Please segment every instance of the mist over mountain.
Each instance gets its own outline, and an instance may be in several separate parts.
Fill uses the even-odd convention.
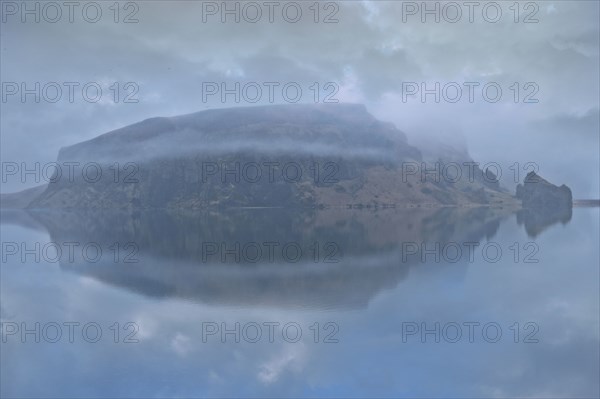
[[[280,105],[232,108],[208,110],[181,116],[152,118],[102,135],[90,140],[61,149],[58,159],[87,161],[91,159],[101,162],[128,161],[140,161],[198,154],[218,154],[249,151],[272,154],[314,155],[377,160],[420,159],[420,152],[407,144],[406,136],[391,124],[379,121],[369,114],[363,105],[351,104],[328,104],[324,105]]]
[[[463,178],[452,181],[439,177],[440,173],[420,173],[425,160],[421,151],[408,143],[405,134],[391,124],[377,120],[360,104],[328,104],[324,105],[278,105],[209,110],[181,116],[152,118],[59,150],[57,164],[102,164],[103,177],[93,181],[75,175],[74,181],[64,178],[51,182],[43,193],[32,200],[28,207],[37,208],[202,208],[210,206],[276,206],[299,207],[332,206],[393,206],[400,204],[462,205],[469,204],[507,204],[514,202],[509,193],[477,167],[470,171],[459,171]],[[447,162],[470,161],[469,154],[448,150]],[[126,176],[110,174],[125,166],[131,170]],[[469,172],[474,179],[466,179]]]

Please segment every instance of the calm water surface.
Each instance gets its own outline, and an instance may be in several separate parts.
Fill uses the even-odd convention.
[[[185,396],[236,397],[242,396],[419,397],[599,397],[599,208],[575,208],[571,217],[549,218],[483,209],[412,209],[292,211],[267,209],[235,210],[196,214],[164,213],[2,212],[1,319],[1,396],[6,397],[148,397]]]

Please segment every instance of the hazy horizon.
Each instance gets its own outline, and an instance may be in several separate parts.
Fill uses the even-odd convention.
[[[113,12],[107,6],[99,22],[88,23],[78,7],[73,12],[73,22],[69,22],[66,8],[58,23],[45,22],[54,15],[52,8],[39,16],[40,23],[34,23],[35,15],[24,16],[30,21],[22,24],[20,10],[4,12],[1,30],[2,57],[0,64],[3,84],[1,156],[3,161],[34,163],[55,162],[59,149],[148,118],[192,113],[203,109],[253,105],[256,87],[251,84],[242,92],[244,85],[254,82],[263,89],[257,104],[289,103],[280,89],[287,84],[302,88],[301,103],[332,101],[362,103],[378,119],[394,123],[414,144],[431,137],[468,147],[471,157],[480,163],[497,162],[506,168],[516,163],[536,162],[540,174],[554,183],[570,185],[575,198],[600,198],[599,83],[598,3],[585,1],[540,2],[537,10],[523,3],[517,16],[505,3],[501,20],[492,23],[493,10],[484,16],[480,6],[470,15],[465,7],[458,22],[451,22],[454,10],[440,3],[441,16],[424,15],[403,5],[412,2],[354,1],[335,3],[337,8],[323,5],[317,23],[308,3],[302,3],[303,18],[293,24],[282,17],[281,8],[274,9],[270,23],[266,7],[259,22],[249,22],[252,10],[240,7],[240,22],[235,24],[235,16],[225,14],[226,23],[221,23],[221,13],[202,3],[152,1],[122,9],[115,24]],[[41,100],[36,104],[34,95],[8,94],[14,87],[5,86],[13,82],[30,90],[40,83]],[[222,101],[220,93],[208,94],[223,83],[229,90],[241,85],[239,103],[231,93]],[[93,81],[88,97],[93,97],[96,84],[103,89],[102,96],[94,103],[83,97],[80,88]],[[17,191],[35,185],[12,180],[2,185],[2,192]],[[487,98],[492,98],[497,84],[503,95],[496,103],[487,101],[480,88],[491,82]],[[438,104],[434,94],[427,94],[422,103],[420,85],[425,84],[425,90],[433,90],[437,81],[440,85]],[[55,86],[43,87],[52,81],[62,87],[62,97],[53,104]],[[458,84],[463,96],[455,103],[451,102]],[[68,82],[78,83],[70,103]],[[469,84],[473,84],[473,100],[469,99]],[[561,159],[568,150],[569,160]],[[274,88],[269,99],[269,84]]]

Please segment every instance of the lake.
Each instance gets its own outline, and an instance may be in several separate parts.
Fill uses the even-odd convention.
[[[600,208],[574,208],[572,214],[558,218],[546,215],[512,214],[506,210],[485,208],[417,208],[292,210],[280,209],[225,209],[208,212],[122,212],[2,211],[1,315],[1,397],[10,397],[370,397],[599,397],[599,224]]]

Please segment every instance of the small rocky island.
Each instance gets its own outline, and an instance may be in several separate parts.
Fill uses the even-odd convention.
[[[549,182],[534,172],[529,172],[524,180],[524,184],[519,184],[516,189],[516,197],[521,200],[522,208],[517,213],[517,223],[523,224],[529,236],[534,237],[538,235],[549,226],[558,223],[566,224],[571,220],[573,203],[572,194],[570,188],[565,185],[557,186]]]
[[[552,210],[568,209],[572,208],[573,204],[572,194],[570,188],[565,185],[557,186],[544,179],[533,171],[528,173],[524,180],[524,184],[519,184],[516,189],[516,197],[521,200],[524,208],[534,208]]]

